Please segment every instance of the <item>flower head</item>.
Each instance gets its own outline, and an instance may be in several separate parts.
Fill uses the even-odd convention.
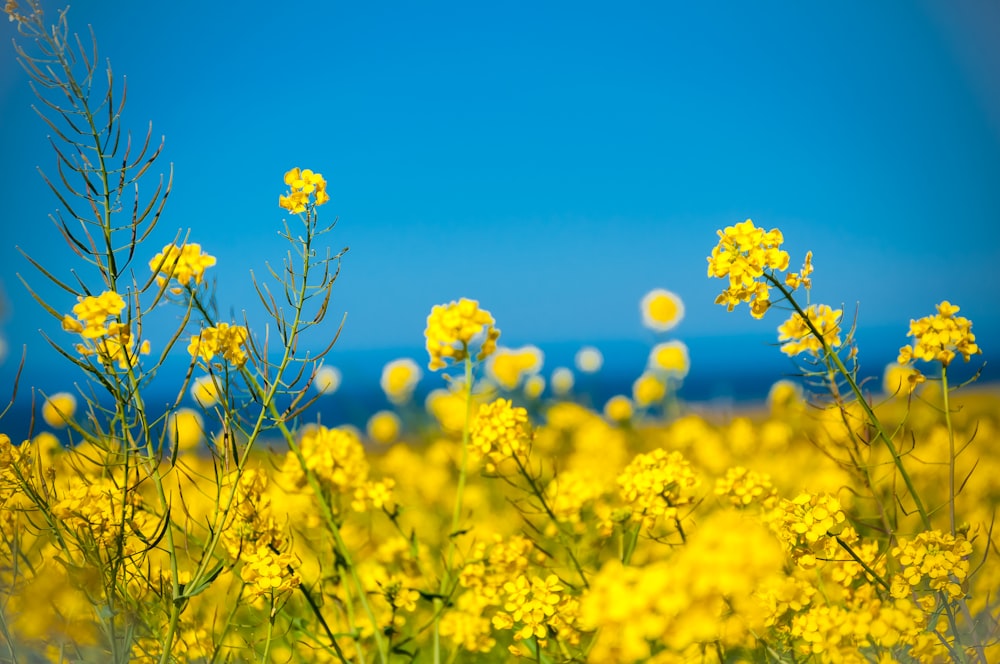
[[[660,332],[669,330],[677,326],[684,317],[685,310],[682,300],[675,294],[665,289],[659,288],[647,293],[641,300],[640,307],[643,323],[647,328]]]
[[[784,239],[779,229],[767,231],[754,225],[751,219],[743,222],[717,232],[720,240],[709,258],[708,277],[727,278],[729,285],[716,299],[716,304],[725,304],[730,312],[741,302],[749,303],[753,317],[761,319],[770,305],[770,286],[762,279],[767,271],[786,270],[789,263],[789,254],[779,248]]]
[[[523,459],[527,457],[531,439],[531,433],[526,410],[520,407],[513,407],[511,401],[506,399],[498,399],[490,403],[482,405],[470,426],[469,448],[477,455],[487,457],[489,471],[504,460],[515,456]]]
[[[684,378],[688,373],[690,366],[690,360],[687,345],[680,341],[674,340],[658,344],[651,350],[648,362],[649,369],[663,373],[676,378]]]
[[[541,369],[544,357],[541,350],[534,346],[527,346],[517,349],[500,347],[492,354],[486,367],[487,373],[491,379],[504,389],[510,391],[516,389],[523,379],[528,376],[537,374]]]
[[[464,298],[445,305],[435,305],[428,317],[425,333],[426,345],[430,358],[429,367],[432,371],[445,367],[448,361],[459,362],[469,357],[469,348],[475,337],[484,336],[477,359],[481,361],[496,351],[496,342],[501,332],[494,327],[495,320],[488,311],[479,308],[479,302]]]
[[[106,323],[109,317],[118,316],[125,308],[124,299],[114,291],[106,291],[98,296],[79,297],[78,302],[72,309],[75,318],[66,315],[62,322],[63,329],[79,334],[86,339],[97,339],[103,337],[109,333],[109,329]]]
[[[188,347],[188,351],[192,357],[199,358],[206,362],[211,362],[217,354],[222,356],[224,360],[238,367],[242,366],[248,359],[245,347],[249,334],[246,327],[230,325],[224,322],[212,327],[206,328],[198,335],[192,336]]]
[[[778,339],[782,344],[781,351],[790,356],[794,356],[806,352],[816,356],[823,355],[824,343],[831,348],[836,348],[841,345],[840,332],[840,321],[842,314],[842,310],[834,310],[828,305],[810,305],[805,311],[808,321],[812,324],[811,328],[800,314],[795,313],[784,323],[778,329],[779,334]],[[812,328],[819,333],[822,341],[817,337]]]
[[[937,307],[937,314],[916,320],[911,320],[908,336],[914,337],[913,345],[901,347],[898,361],[899,365],[908,365],[914,358],[928,362],[939,361],[946,367],[960,353],[967,363],[973,354],[981,354],[981,350],[975,342],[975,336],[971,331],[972,323],[966,318],[954,315],[961,309],[947,301],[943,301]]]
[[[284,174],[284,181],[290,188],[288,195],[279,196],[279,206],[296,214],[305,212],[310,203],[310,197],[313,197],[312,205],[322,205],[329,201],[329,196],[326,191],[327,182],[322,175],[311,170],[295,167]]]
[[[43,404],[41,413],[44,421],[50,426],[54,428],[61,428],[66,426],[68,420],[72,418],[76,410],[77,404],[76,398],[72,393],[64,392],[59,392],[48,397]]]
[[[397,404],[404,404],[410,401],[413,393],[422,376],[422,371],[414,360],[407,358],[402,358],[388,362],[383,368],[380,381],[380,385],[390,402]]]
[[[161,289],[167,281],[173,279],[181,286],[188,286],[193,280],[196,285],[201,284],[205,269],[216,264],[216,258],[202,252],[199,244],[193,243],[179,246],[172,244],[165,245],[162,251],[149,261],[149,268],[157,273],[156,280]]]

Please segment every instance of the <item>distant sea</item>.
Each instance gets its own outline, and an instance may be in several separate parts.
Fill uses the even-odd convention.
[[[779,379],[800,380],[801,368],[781,352],[773,337],[752,335],[690,337],[669,335],[688,345],[692,368],[678,391],[681,400],[703,409],[725,412],[763,404],[770,386]],[[351,424],[362,428],[372,412],[391,407],[378,385],[383,365],[391,360],[407,357],[417,362],[424,371],[413,401],[419,405],[430,391],[447,385],[441,376],[426,369],[427,355],[422,346],[370,349],[342,349],[335,346],[325,361],[339,369],[343,380],[337,392],[320,397],[304,419],[330,425]],[[614,394],[630,395],[632,383],[645,368],[650,349],[662,339],[651,336],[648,340],[632,339],[581,342],[567,341],[534,344],[544,352],[543,376],[548,381],[555,367],[573,368],[576,380],[571,398],[599,409]],[[75,391],[75,385],[84,385],[88,393],[93,387],[82,382],[83,372],[63,361],[60,370],[25,371],[16,401],[0,424],[0,430],[15,440],[27,438],[31,421],[32,386],[49,394],[61,391]],[[894,361],[900,347],[906,340],[897,329],[864,331],[858,334],[860,372],[868,392],[879,394],[884,366]],[[150,410],[161,409],[172,400],[186,368],[183,356],[173,365],[165,365],[144,397]],[[959,358],[949,369],[951,385],[970,378],[977,369],[983,368],[979,383],[1000,384],[1000,356],[987,354],[974,357],[968,365]],[[583,345],[594,346],[604,355],[604,365],[597,374],[582,374],[574,367],[574,356]],[[8,357],[2,373],[13,377],[12,357]],[[35,418],[35,434],[46,426]],[[194,405],[187,394],[185,405]],[[5,404],[9,394],[0,394]]]

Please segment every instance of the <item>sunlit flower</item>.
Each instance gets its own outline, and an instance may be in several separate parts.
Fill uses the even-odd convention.
[[[648,368],[657,371],[661,371],[675,378],[684,378],[688,373],[690,366],[690,362],[687,345],[677,339],[658,344],[650,352],[648,363]]]
[[[615,395],[608,400],[605,404],[603,410],[604,415],[610,420],[617,422],[625,422],[631,419],[634,413],[632,401],[626,395]]]
[[[75,317],[65,316],[62,322],[63,329],[80,334],[85,339],[98,339],[108,334],[107,318],[117,316],[125,309],[125,303],[122,297],[114,291],[106,291],[98,296],[79,297],[77,303],[72,310]]]
[[[330,395],[336,392],[341,385],[342,377],[340,370],[333,366],[325,365],[316,370],[313,380],[313,384],[317,392],[324,395]]]
[[[314,197],[314,205],[322,205],[329,201],[329,196],[326,191],[327,182],[321,175],[310,170],[296,167],[285,173],[284,181],[290,188],[290,192],[286,195],[279,196],[279,206],[295,214],[305,212],[310,202],[310,196]]]
[[[579,349],[575,356],[575,365],[578,371],[587,374],[591,374],[599,372],[603,366],[604,358],[600,350],[592,346],[586,346]]]
[[[216,355],[221,355],[224,360],[238,367],[244,365],[248,358],[245,347],[248,337],[247,327],[235,326],[222,322],[214,326],[203,329],[199,335],[192,336],[188,348],[188,352],[192,357],[199,358],[206,362],[211,362]]]
[[[416,387],[422,377],[422,371],[414,360],[407,358],[401,358],[387,363],[383,368],[380,381],[380,385],[390,402],[397,404],[403,404],[409,402]]]
[[[824,344],[831,349],[841,347],[840,330],[841,310],[833,310],[829,305],[810,305],[805,311],[808,320],[821,337],[817,337],[804,318],[796,312],[778,328],[778,339],[782,344],[781,351],[790,356],[794,356],[805,352],[818,357],[824,353]]]
[[[202,283],[204,272],[207,268],[216,265],[216,257],[201,253],[201,246],[196,243],[192,243],[179,246],[172,244],[165,245],[162,251],[149,261],[149,268],[157,273],[156,282],[162,288],[165,283],[171,279],[175,280],[180,286],[188,286],[193,280],[196,285]]]
[[[490,403],[481,405],[470,426],[469,443],[470,449],[480,456],[488,458],[487,470],[492,470],[504,460],[515,457],[523,459],[527,457],[531,441],[531,432],[526,410],[520,407],[513,407],[511,401],[506,399],[498,399]]]
[[[882,387],[885,395],[905,397],[914,391],[918,386],[926,381],[925,376],[912,365],[905,365],[893,362],[888,364],[884,369]]]
[[[430,357],[429,368],[433,371],[447,366],[448,361],[460,362],[469,357],[469,348],[475,338],[482,338],[481,348],[475,359],[482,361],[496,350],[496,342],[501,332],[494,327],[495,320],[487,310],[480,309],[477,301],[463,298],[445,305],[435,305],[428,317],[425,333],[426,345]]]
[[[192,409],[182,408],[171,414],[167,421],[167,432],[170,443],[182,452],[191,450],[198,446],[205,438],[204,425],[201,415]]]
[[[528,345],[518,349],[498,347],[488,360],[486,367],[487,375],[503,389],[509,391],[516,389],[523,379],[531,375],[535,375],[541,370],[544,359],[542,351],[535,346]]]
[[[755,226],[751,219],[717,232],[720,240],[709,258],[708,277],[728,279],[729,286],[716,298],[716,303],[726,305],[730,312],[741,302],[749,303],[753,317],[761,318],[770,306],[770,286],[763,279],[765,272],[783,271],[787,269],[789,262],[789,254],[779,248],[783,241],[781,230],[766,231]]]
[[[633,384],[632,390],[634,403],[640,408],[644,408],[660,402],[666,397],[666,385],[663,379],[655,373],[647,371],[640,375]]]
[[[647,293],[641,300],[640,307],[643,323],[646,327],[656,331],[667,331],[677,326],[684,317],[685,310],[682,300],[674,293],[665,289],[659,288]]]
[[[48,397],[45,401],[42,406],[41,414],[44,421],[50,426],[54,428],[60,428],[65,427],[68,421],[72,418],[75,413],[77,405],[76,397],[72,393],[64,392],[59,392]]]
[[[198,405],[203,408],[207,408],[217,403],[220,399],[219,389],[214,378],[210,375],[204,375],[194,380],[191,385],[190,392],[191,396]]]
[[[914,337],[913,345],[901,347],[897,363],[907,365],[915,359],[928,362],[938,361],[947,367],[958,353],[968,362],[972,354],[981,354],[981,350],[975,342],[975,336],[971,331],[972,323],[966,318],[954,315],[961,309],[947,301],[943,301],[937,307],[937,314],[916,320],[911,320],[908,336]]]
[[[569,368],[563,367],[558,367],[553,370],[550,379],[550,383],[553,394],[557,396],[564,396],[570,393],[574,386],[575,380],[573,372]]]
[[[369,438],[373,441],[382,444],[390,444],[398,439],[402,424],[398,415],[391,411],[383,410],[375,413],[368,419],[366,428]]]

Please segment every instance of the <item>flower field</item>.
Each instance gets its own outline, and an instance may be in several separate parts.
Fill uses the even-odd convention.
[[[167,246],[146,246],[170,190],[170,178],[139,191],[159,150],[121,141],[111,91],[93,97],[94,60],[69,35],[64,13],[51,22],[36,3],[6,5],[26,44],[17,51],[48,105],[62,171],[49,185],[63,206],[62,235],[79,260],[79,282],[67,283],[38,263],[36,278],[53,282],[68,295],[57,303],[35,298],[52,316],[51,342],[88,388],[44,396],[37,407],[42,432],[23,440],[0,424],[0,660],[24,662],[508,662],[1000,662],[1000,569],[993,526],[1000,495],[1000,395],[995,389],[950,381],[949,368],[982,355],[971,323],[951,302],[929,303],[926,318],[900,323],[900,355],[878,386],[859,381],[853,328],[840,309],[810,301],[812,280],[824,278],[808,252],[794,271],[781,232],[745,220],[706,238],[707,276],[720,284],[719,304],[738,314],[773,320],[780,351],[798,361],[803,379],[775,381],[764,408],[732,416],[692,409],[677,394],[691,367],[686,346],[668,335],[684,316],[684,303],[668,289],[654,289],[638,304],[644,325],[661,336],[631,391],[592,408],[572,398],[573,371],[541,379],[542,355],[535,347],[509,348],[487,303],[461,296],[428,310],[423,365],[402,357],[381,368],[381,386],[392,407],[372,415],[365,429],[321,425],[313,415],[316,400],[340,384],[323,348],[313,346],[340,269],[340,255],[328,251],[321,215],[331,201],[323,175],[298,166],[275,178],[276,220],[284,214],[285,264],[254,285],[270,318],[266,332],[219,312],[209,277],[217,259],[185,234]],[[181,355],[189,365],[165,410],[143,398],[166,359]],[[585,347],[576,357],[579,373],[596,373],[603,362],[599,350]],[[421,405],[413,389],[425,370],[440,384]],[[165,343],[152,343],[143,330],[173,325]]]

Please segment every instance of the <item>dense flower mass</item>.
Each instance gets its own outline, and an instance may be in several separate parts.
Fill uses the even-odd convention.
[[[227,323],[219,323],[215,326],[206,328],[198,335],[191,337],[188,347],[189,354],[206,362],[211,362],[216,355],[221,355],[226,362],[238,367],[243,366],[248,358],[245,346],[249,335],[246,327],[240,326],[234,326]]]
[[[488,461],[488,468],[493,469],[505,460],[515,457],[523,459],[528,455],[531,439],[527,411],[520,407],[513,407],[509,399],[498,399],[490,403],[482,405],[470,426],[470,448],[478,456],[486,457]]]
[[[679,518],[679,508],[692,503],[694,490],[700,485],[700,481],[693,471],[689,462],[680,452],[656,449],[649,453],[637,455],[617,479],[623,501],[630,507],[632,520],[643,523],[646,528],[651,528],[658,519],[671,521]]]
[[[810,305],[805,311],[808,321],[796,312],[778,328],[778,340],[783,343],[780,350],[791,357],[805,352],[820,358],[824,352],[824,344],[831,349],[840,347],[842,343],[840,336],[840,322],[843,310],[833,310],[829,305]],[[816,330],[820,336],[815,335],[812,328]]]
[[[954,315],[961,309],[947,301],[943,301],[937,307],[937,314],[916,320],[911,320],[908,336],[914,337],[913,346],[905,346],[900,349],[898,364],[905,365],[916,359],[929,362],[938,361],[947,367],[958,353],[968,362],[971,356],[982,352],[975,340],[975,336],[971,331],[972,323],[966,318]]]
[[[716,299],[716,304],[725,304],[730,312],[741,302],[749,303],[753,317],[761,318],[770,306],[770,286],[762,279],[767,271],[787,270],[789,262],[789,254],[780,248],[784,237],[779,229],[767,231],[754,225],[751,219],[747,220],[718,232],[720,240],[709,258],[708,277],[728,278],[729,285]]]
[[[966,581],[970,568],[968,559],[973,550],[971,545],[963,536],[955,536],[937,531],[929,531],[918,534],[910,540],[902,541],[891,552],[902,567],[902,572],[894,577],[892,585],[892,593],[894,597],[901,598],[908,597],[924,583],[932,590],[944,592],[954,600],[965,595],[962,586]]]
[[[286,195],[279,196],[279,206],[295,214],[305,212],[310,203],[310,197],[313,197],[312,205],[322,205],[329,201],[329,196],[326,191],[327,184],[322,175],[309,169],[302,169],[295,167],[284,174],[284,183],[290,187],[290,192]]]
[[[201,245],[194,243],[179,246],[172,244],[165,245],[162,251],[149,261],[149,268],[157,274],[156,279],[158,286],[162,288],[170,279],[174,280],[181,286],[187,287],[192,281],[197,285],[202,283],[205,270],[216,264],[216,258],[201,252]]]
[[[447,366],[448,361],[460,362],[469,357],[469,347],[475,338],[482,336],[482,344],[476,359],[481,361],[496,351],[496,342],[501,332],[494,327],[495,322],[493,316],[486,310],[480,308],[477,301],[464,298],[445,305],[435,305],[428,317],[425,333],[427,351],[430,356],[429,368],[433,371]]]

